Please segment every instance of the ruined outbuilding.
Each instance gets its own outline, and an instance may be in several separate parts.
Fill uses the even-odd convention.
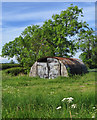
[[[65,76],[65,77],[69,76],[69,72],[71,74],[79,74],[86,73],[87,71],[87,69],[83,62],[78,59],[73,58],[69,58],[55,57],[44,57],[46,58],[42,58],[35,62],[31,68],[29,76],[34,76],[32,77],[39,76],[41,78],[47,78],[51,79],[55,78],[59,76]]]

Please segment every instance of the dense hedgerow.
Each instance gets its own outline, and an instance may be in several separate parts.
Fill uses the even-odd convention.
[[[20,67],[20,64],[16,64],[6,63],[2,63],[4,64],[0,64],[0,69],[4,70],[10,68],[16,67]]]
[[[8,74],[15,75],[15,76],[21,73],[26,74],[27,74],[26,70],[24,68],[20,67],[13,67],[15,68],[10,68],[5,70],[6,73]]]

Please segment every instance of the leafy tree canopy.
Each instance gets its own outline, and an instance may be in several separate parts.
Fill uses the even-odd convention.
[[[41,26],[36,25],[28,26],[22,33],[19,37],[15,38],[15,40],[5,44],[3,47],[2,51],[2,55],[3,57],[7,57],[8,56],[10,58],[15,56],[20,64],[24,66],[24,67],[31,66],[35,61],[41,57],[50,56],[72,57],[74,55],[78,48],[78,40],[73,38],[73,39],[71,38],[77,34],[79,37],[77,38],[81,38],[81,35],[85,36],[91,35],[88,25],[85,21],[81,21],[80,22],[79,17],[83,17],[83,14],[82,9],[79,9],[78,6],[73,6],[71,3],[71,6],[66,9],[68,10],[61,11],[61,13],[60,14],[56,14],[51,17],[53,18],[46,21],[43,22],[45,23]],[[84,49],[84,43],[81,48],[81,43],[79,48]],[[80,39],[80,43],[82,42]],[[89,43],[87,42],[86,42],[87,44]]]
[[[84,52],[82,53],[81,53],[80,57],[86,65],[90,68],[97,68],[97,56],[96,58],[97,54],[97,38],[94,33],[93,29],[88,29],[88,30],[81,34],[80,33],[81,40],[79,42],[80,49]]]

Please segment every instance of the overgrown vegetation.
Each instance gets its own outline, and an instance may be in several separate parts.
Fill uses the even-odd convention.
[[[38,77],[32,78],[34,77],[22,76],[13,76],[7,75],[3,70],[2,81],[2,117],[5,118],[93,118],[95,117],[95,113],[97,113],[97,106],[95,102],[95,77],[97,77],[97,73],[96,75],[95,72],[90,72],[81,76],[80,75],[76,75],[71,77],[59,77],[55,79],[41,79]],[[64,98],[68,98],[70,100],[65,100]]]
[[[14,40],[4,45],[2,51],[2,57],[7,57],[11,58],[15,56],[20,64],[26,68],[29,69],[27,68],[31,67],[34,62],[38,59],[42,57],[48,56],[52,56],[71,57],[76,53],[78,49],[80,49],[84,52],[81,55],[82,60],[90,67],[89,65],[93,65],[93,67],[97,66],[96,59],[95,55],[97,54],[96,50],[97,46],[97,40],[95,37],[94,32],[92,28],[89,28],[89,26],[86,22],[81,20],[79,22],[79,17],[82,18],[83,18],[83,10],[79,8],[77,7],[79,6],[73,6],[73,4],[70,4],[72,5],[65,10],[64,10],[59,14],[52,15],[52,19],[50,19],[46,21],[43,22],[45,23],[41,26],[37,25],[33,25],[29,26],[23,31],[21,35]]]

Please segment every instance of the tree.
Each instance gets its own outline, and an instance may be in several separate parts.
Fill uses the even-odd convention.
[[[75,35],[81,33],[79,32],[85,28],[88,28],[87,24],[85,23],[87,22],[78,21],[78,17],[81,16],[83,16],[82,9],[80,9],[76,6],[73,7],[71,4],[71,7],[67,7],[69,8],[65,11],[62,11],[60,15],[57,14],[52,16],[52,20],[50,19],[47,21],[45,21],[42,27],[42,31],[43,35],[42,34],[43,39],[44,39],[52,46],[53,54],[56,56],[62,56],[60,57],[64,56],[68,57],[73,56],[75,52],[77,49],[75,45],[75,40],[72,40],[71,37]]]
[[[8,56],[10,58],[14,56],[16,56],[17,59],[20,64],[25,67],[30,66],[38,59],[41,57],[50,56],[54,56],[69,57],[73,56],[76,51],[77,51],[76,40],[77,39],[71,38],[77,34],[79,35],[79,34],[84,32],[84,29],[88,29],[88,25],[86,22],[80,21],[78,20],[79,16],[81,16],[83,17],[82,9],[79,9],[78,6],[73,6],[71,3],[71,6],[66,10],[62,11],[59,15],[57,14],[53,15],[52,18],[47,21],[45,21],[43,25],[41,27],[37,25],[28,26],[17,39],[16,37],[15,40],[5,44],[3,47],[2,52],[2,56],[4,57]]]
[[[15,56],[18,61],[21,65],[22,66],[23,66],[28,69],[30,65],[31,67],[33,63],[38,59],[43,56],[46,56],[52,54],[50,53],[51,49],[51,48],[44,39],[44,42],[41,38],[41,28],[37,25],[31,25],[33,26],[28,26],[22,33],[19,37],[15,38],[15,40],[5,44],[3,47],[2,52],[2,56],[11,58]]]
[[[91,28],[87,30],[85,30],[81,32],[79,38],[80,36],[80,40],[78,42],[80,48],[83,52],[80,56],[80,57],[86,65],[90,68],[97,67],[96,57],[97,51],[96,53],[97,47],[97,40],[95,36],[94,32],[92,28]]]

